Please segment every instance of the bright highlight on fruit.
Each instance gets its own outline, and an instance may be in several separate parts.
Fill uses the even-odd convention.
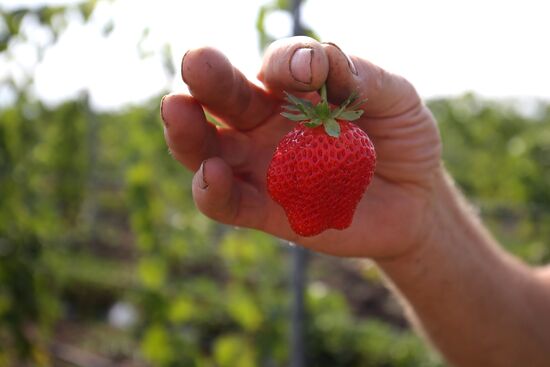
[[[284,106],[283,116],[298,123],[278,144],[267,172],[267,186],[270,196],[283,207],[292,228],[299,236],[314,236],[330,228],[342,230],[351,225],[355,210],[374,174],[376,159],[374,147],[367,134],[355,124],[351,122],[360,118],[363,112],[359,108],[365,100],[358,101],[356,95],[352,95],[339,106],[331,108],[327,100],[326,85],[320,90],[321,100],[316,106],[309,101],[286,93],[286,99],[289,104]]]

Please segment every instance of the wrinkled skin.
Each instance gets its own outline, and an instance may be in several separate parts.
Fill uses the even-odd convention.
[[[182,76],[192,95],[172,94],[163,99],[162,112],[167,143],[175,158],[195,173],[193,181],[193,196],[199,210],[213,219],[231,225],[258,229],[317,251],[338,256],[368,257],[382,259],[399,256],[419,245],[432,226],[433,180],[440,170],[440,139],[434,119],[410,83],[401,77],[389,73],[367,61],[356,57],[348,58],[336,45],[319,43],[307,37],[294,37],[275,42],[267,51],[258,78],[264,84],[258,87],[249,81],[217,50],[210,48],[193,49],[187,52],[182,62]],[[357,209],[352,225],[347,230],[328,230],[314,237],[301,238],[292,231],[282,208],[269,197],[266,190],[266,171],[277,143],[295,124],[280,116],[283,90],[314,100],[318,99],[317,91],[326,81],[329,101],[339,103],[354,91],[369,100],[361,107],[366,111],[357,124],[368,133],[374,143],[378,158],[375,176]],[[226,124],[222,129],[206,121],[202,106]],[[297,53],[306,53],[306,57],[291,59]]]

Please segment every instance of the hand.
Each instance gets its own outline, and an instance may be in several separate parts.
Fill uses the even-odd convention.
[[[367,61],[356,57],[348,58],[336,45],[317,42],[307,37],[293,37],[273,43],[267,51],[258,78],[263,84],[263,88],[251,83],[217,50],[206,48],[190,50],[182,61],[182,76],[192,95],[174,94],[164,97],[161,107],[167,143],[175,158],[190,170],[196,171],[193,181],[193,194],[197,207],[208,217],[227,224],[258,229],[317,251],[338,256],[372,257],[380,259],[398,256],[420,243],[432,226],[431,203],[433,199],[433,182],[440,169],[440,139],[433,117],[421,101],[412,85],[401,77],[389,73]],[[299,237],[291,229],[282,208],[269,197],[266,190],[266,171],[276,146],[280,140],[296,124],[280,116],[283,91],[318,100],[316,91],[326,82],[330,102],[339,103],[355,91],[368,100],[362,107],[365,112],[357,124],[366,131],[374,143],[378,158],[375,176],[358,206],[351,226],[344,231],[328,230],[314,237]],[[217,117],[225,126],[217,127],[206,120],[203,108]]]

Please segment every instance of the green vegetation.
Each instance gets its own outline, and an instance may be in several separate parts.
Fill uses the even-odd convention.
[[[254,231],[226,227],[212,222],[195,210],[190,191],[191,174],[183,170],[167,153],[158,111],[160,96],[146,104],[107,114],[91,110],[87,96],[50,108],[29,96],[27,83],[6,83],[16,95],[15,103],[0,109],[0,366],[27,365],[31,366],[80,365],[74,358],[98,358],[134,366],[286,366],[289,358],[289,248],[276,239]],[[534,265],[550,261],[550,105],[540,104],[527,116],[515,104],[483,100],[470,94],[456,99],[430,101],[429,105],[438,120],[444,144],[444,161],[461,187],[474,202],[496,236],[512,252]],[[406,324],[398,306],[384,288],[375,269],[356,262],[313,255],[306,299],[308,314],[306,339],[309,366],[438,366],[442,365]],[[2,14],[7,29],[0,30],[0,52],[9,52],[10,42],[16,41],[23,16],[37,16],[57,34],[63,30],[53,26],[67,9],[45,7]],[[109,322],[113,309],[122,304],[135,311],[127,323]],[[78,7],[85,20],[92,12],[94,0]],[[71,348],[72,361],[63,351]]]
[[[485,220],[501,243],[516,254],[531,263],[542,264],[550,261],[550,248],[548,242],[550,235],[550,106],[541,102],[531,107],[529,113],[521,113],[522,105],[518,102],[499,103],[492,101],[484,101],[472,95],[466,95],[459,99],[430,101],[429,106],[438,120],[444,145],[444,162],[461,188],[480,210]]]
[[[62,337],[59,330],[71,327],[77,346],[110,358],[146,361],[159,366],[241,365],[246,366],[285,365],[288,357],[288,250],[275,239],[257,232],[226,227],[213,223],[195,211],[190,192],[190,176],[169,156],[163,138],[157,99],[146,105],[117,113],[96,114],[87,107],[87,100],[72,101],[51,109],[21,95],[16,104],[0,111],[0,345],[0,365],[8,365],[15,360],[29,360],[38,365],[53,363],[52,344]],[[547,244],[550,203],[547,149],[550,137],[550,107],[543,105],[531,116],[523,116],[510,106],[485,101],[470,95],[454,100],[430,101],[442,132],[445,162],[460,185],[479,207],[487,223],[510,250],[533,264],[549,261],[550,248]],[[314,258],[307,301],[309,313],[307,340],[312,366],[399,366],[438,365],[415,336],[381,311],[368,313],[346,294],[346,287],[328,281],[322,267],[333,262],[351,265],[342,260]],[[122,300],[137,308],[138,320],[128,329],[118,330],[108,326],[105,319],[111,306]],[[370,272],[355,272],[365,288],[380,287],[378,278]],[[101,328],[113,338],[109,344],[92,342]],[[381,297],[388,303],[386,292]]]

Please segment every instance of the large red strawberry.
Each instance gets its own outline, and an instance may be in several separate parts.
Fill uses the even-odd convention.
[[[326,87],[321,90],[322,101],[315,105],[310,102],[288,94],[286,99],[291,104],[283,107],[288,111],[281,115],[299,123],[278,144],[267,172],[267,189],[272,198],[283,207],[292,228],[300,236],[314,236],[329,228],[345,229],[351,224],[355,210],[373,176],[376,159],[374,147],[367,134],[352,122],[359,118],[364,111],[357,109],[363,101],[357,102],[355,97],[351,96],[337,108],[330,108],[326,98]]]

